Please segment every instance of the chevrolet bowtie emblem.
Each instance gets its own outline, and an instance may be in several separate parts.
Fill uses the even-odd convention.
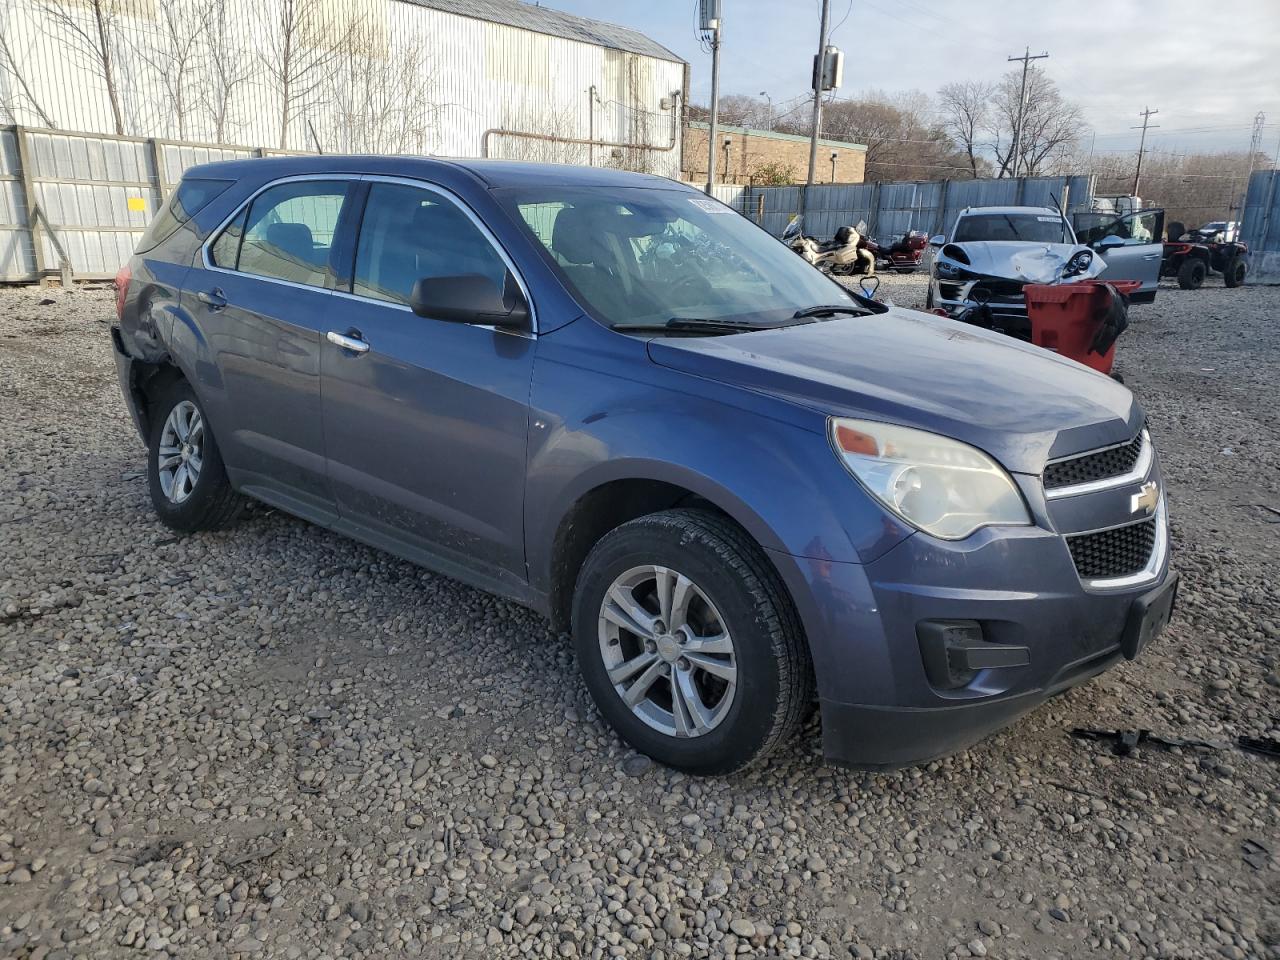
[[[1141,487],[1139,492],[1131,495],[1130,508],[1132,513],[1143,512],[1152,513],[1156,510],[1159,499],[1159,487],[1154,481],[1148,481]]]

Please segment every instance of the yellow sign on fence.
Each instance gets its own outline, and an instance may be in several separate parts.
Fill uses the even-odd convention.
[[[142,197],[129,197],[127,200],[127,207],[130,212],[145,212],[147,207],[146,199]]]

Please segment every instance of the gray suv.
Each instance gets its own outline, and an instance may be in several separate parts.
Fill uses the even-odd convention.
[[[885,306],[848,292],[726,206],[671,180],[613,171],[486,161],[328,156],[215,163],[190,169],[117,280],[119,323],[112,331],[123,394],[146,446],[152,500],[162,522],[185,532],[229,525],[250,497],[537,610],[572,636],[581,672],[600,712],[631,745],[667,764],[702,774],[735,771],[785,743],[817,704],[827,758],[871,767],[914,763],[961,748],[1059,692],[1141,651],[1169,619],[1175,588],[1159,464],[1141,409],[1123,385],[1053,354],[939,317]]]

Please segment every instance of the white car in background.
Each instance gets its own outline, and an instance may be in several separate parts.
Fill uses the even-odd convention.
[[[1001,206],[965,208],[958,216],[949,237],[941,234],[929,240],[933,250],[926,306],[930,309],[940,308],[955,318],[985,303],[997,325],[1013,331],[1027,324],[1023,288],[1028,282],[1065,282],[1097,276],[1106,280],[1139,280],[1143,285],[1129,298],[1133,302],[1151,302],[1157,290],[1162,251],[1163,210],[1144,210],[1123,215],[1088,213],[1075,214],[1074,224],[1053,207]]]

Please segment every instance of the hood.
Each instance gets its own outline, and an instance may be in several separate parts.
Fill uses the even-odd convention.
[[[973,241],[947,244],[942,248],[943,257],[959,264],[970,274],[1031,282],[1051,282],[1056,274],[1076,252],[1090,249],[1085,246],[1067,243],[1030,243],[1022,241]],[[967,256],[969,263],[965,264],[946,251],[958,247]]]
[[[853,416],[911,426],[952,437],[984,450],[1013,472],[1040,474],[1046,459],[1125,441],[1133,437],[1142,414],[1129,391],[1112,379],[1041,348],[930,314],[893,308],[884,313],[718,337],[653,339],[647,348],[654,363],[695,375],[773,395],[830,415]]]

